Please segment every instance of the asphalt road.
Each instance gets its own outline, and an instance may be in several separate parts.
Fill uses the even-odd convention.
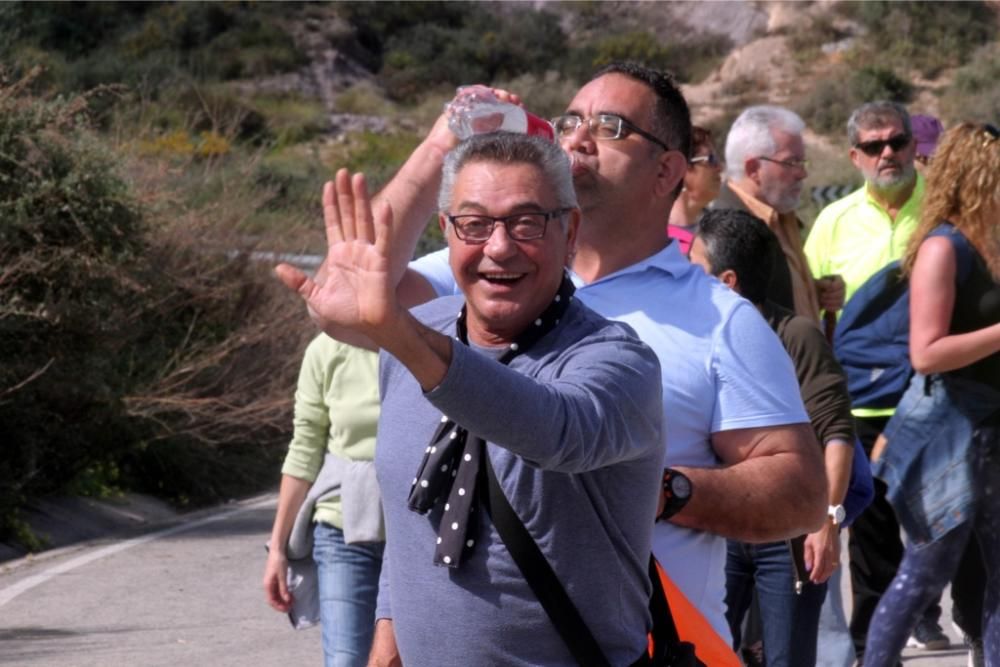
[[[274,512],[274,496],[268,496],[179,526],[132,540],[96,541],[4,567],[0,577],[0,664],[24,666],[58,665],[79,667],[119,665],[134,666],[217,665],[322,665],[319,628],[294,631],[283,616],[266,605],[260,585],[265,555],[264,547]]]
[[[97,540],[0,565],[0,665],[82,667],[115,665],[138,666],[210,665],[219,666],[321,665],[319,628],[294,632],[283,616],[267,607],[260,588],[265,543],[273,516],[275,496],[271,495],[233,504],[211,513],[185,518],[174,526],[131,539]],[[967,653],[956,644],[952,650],[931,652],[908,650],[904,657],[907,667],[965,667]],[[950,602],[946,593],[943,599],[945,630],[958,642],[950,623]],[[849,608],[847,583],[841,585]]]

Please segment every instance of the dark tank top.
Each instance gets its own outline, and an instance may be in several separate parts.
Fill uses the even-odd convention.
[[[950,224],[946,223],[936,228],[929,236],[946,236],[956,248],[956,258],[963,254],[958,248],[958,244],[963,244],[970,250],[964,254],[972,258],[967,277],[960,284],[956,292],[950,330],[952,334],[968,333],[1000,322],[1000,284],[992,276],[985,261],[963,235]],[[964,368],[954,371],[956,375],[977,381],[1000,390],[1000,353],[995,353]]]

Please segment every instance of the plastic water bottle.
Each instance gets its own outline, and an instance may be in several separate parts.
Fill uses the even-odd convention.
[[[454,99],[444,107],[449,114],[449,127],[456,136],[463,140],[475,134],[504,131],[541,136],[554,142],[554,129],[548,121],[513,104],[499,100],[490,88],[482,85],[460,87]]]

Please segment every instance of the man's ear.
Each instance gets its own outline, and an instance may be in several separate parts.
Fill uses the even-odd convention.
[[[579,226],[582,218],[582,214],[579,208],[574,208],[569,211],[568,216],[566,232],[566,254],[565,265],[571,268],[577,250],[577,246]]]
[[[852,147],[849,151],[849,156],[852,162],[856,169],[861,170],[860,157],[858,149]]]
[[[438,214],[439,227],[442,233],[446,237],[447,235],[447,221],[443,212]]]
[[[688,159],[678,150],[669,150],[660,154],[658,161],[658,170],[655,194],[659,197],[672,196],[679,184],[683,181],[688,169]]]
[[[744,161],[744,173],[746,174],[746,178],[754,182],[758,186],[760,185],[761,179],[760,171],[762,167],[762,161],[756,158],[749,158]]]
[[[717,275],[718,279],[735,292],[739,293],[739,286],[738,277],[735,271],[731,269],[726,269]]]

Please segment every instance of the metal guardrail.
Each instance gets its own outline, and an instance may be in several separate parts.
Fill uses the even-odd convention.
[[[261,262],[273,265],[284,263],[292,264],[303,271],[311,275],[318,269],[324,259],[324,256],[304,254],[275,252],[273,251],[251,251],[248,256],[253,261]],[[226,253],[228,257],[233,258],[244,254],[242,251],[231,250]]]

